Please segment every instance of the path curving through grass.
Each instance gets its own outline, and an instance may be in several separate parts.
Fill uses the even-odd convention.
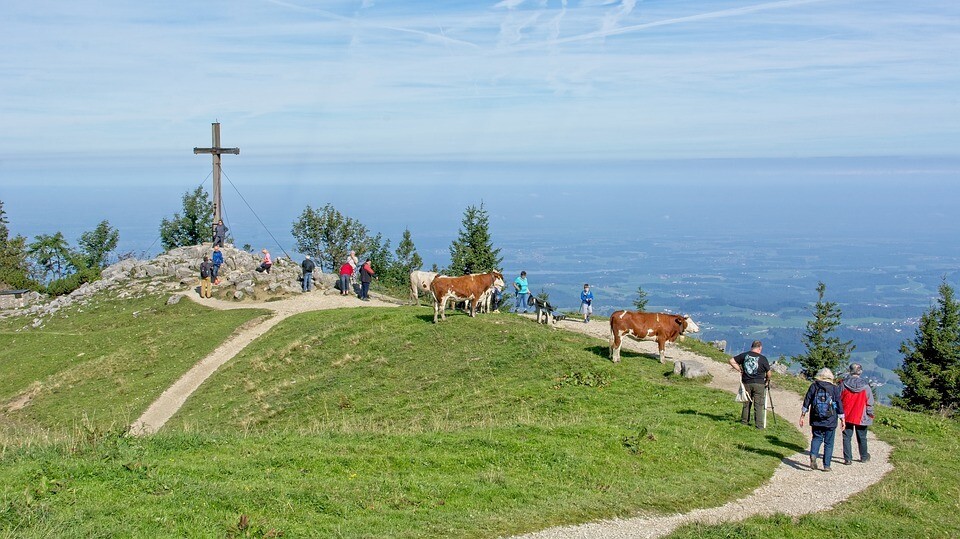
[[[520,536],[524,539],[581,538],[599,539],[663,537],[684,524],[735,522],[752,516],[780,514],[795,516],[824,511],[876,483],[893,468],[889,459],[892,448],[870,433],[872,461],[845,466],[840,461],[840,439],[836,443],[833,472],[810,471],[806,453],[797,453],[783,460],[769,481],[745,497],[714,508],[700,509],[676,515],[642,516],[552,528]],[[366,306],[395,307],[395,303],[376,298],[364,303],[351,296],[327,295],[317,292],[278,301],[241,304],[213,299],[202,300],[191,294],[185,295],[193,301],[216,309],[261,308],[275,312],[273,316],[259,319],[242,327],[212,353],[200,361],[169,388],[131,426],[131,432],[137,435],[148,435],[156,432],[178,411],[193,392],[222,365],[229,361],[248,345],[283,320],[295,314],[317,310]],[[739,375],[727,365],[671,346],[666,357],[672,360],[698,360],[706,366],[713,377],[709,386],[733,392],[739,387]],[[774,388],[772,395],[778,415],[795,425],[799,419],[802,398],[798,394]],[[603,319],[587,323],[566,320],[557,324],[556,328],[585,334],[609,342],[609,323]],[[626,340],[623,346],[629,350],[653,356],[656,352],[655,343]],[[803,429],[809,441],[809,429]]]

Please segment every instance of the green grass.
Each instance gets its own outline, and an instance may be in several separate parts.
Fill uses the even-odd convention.
[[[783,516],[752,518],[740,523],[715,526],[694,525],[683,528],[670,537],[678,538],[759,538],[780,537],[790,539],[807,539],[812,537],[861,538],[898,537],[951,538],[960,537],[960,468],[955,461],[960,451],[960,425],[955,420],[909,412],[889,407],[879,407],[874,429],[878,437],[894,446],[892,461],[895,468],[880,482],[829,511],[793,519]]]
[[[802,436],[787,424],[765,432],[738,425],[739,406],[727,394],[675,376],[652,356],[624,353],[622,365],[609,363],[606,343],[548,328],[512,315],[490,315],[472,319],[457,313],[436,326],[425,308],[358,309],[308,313],[285,320],[219,370],[156,437],[134,439],[92,428],[64,442],[8,445],[0,457],[0,532],[20,537],[57,536],[232,536],[241,513],[250,517],[252,536],[274,530],[288,536],[375,537],[490,537],[641,512],[668,513],[716,505],[743,495],[765,481],[782,458],[803,448]]]
[[[265,313],[258,310],[212,312],[189,301],[167,306],[164,298],[146,297],[137,299],[97,301],[89,305],[66,309],[52,316],[37,330],[29,326],[33,318],[15,318],[0,320],[0,402],[9,402],[26,394],[30,395],[29,405],[0,415],[0,443],[15,443],[5,432],[21,429],[47,432],[54,437],[81,427],[103,429],[116,424],[128,424],[192,365],[208,354],[242,324]]]

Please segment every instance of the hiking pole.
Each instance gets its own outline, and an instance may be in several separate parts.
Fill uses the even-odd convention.
[[[766,400],[770,403],[770,408],[773,414],[773,422],[776,427],[776,414],[774,404],[772,398],[772,392],[770,383],[769,378],[766,382]]]

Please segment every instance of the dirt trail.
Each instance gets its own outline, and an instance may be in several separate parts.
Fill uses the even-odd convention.
[[[783,514],[797,516],[826,510],[877,482],[894,467],[889,462],[891,447],[870,433],[869,445],[872,459],[867,463],[854,462],[851,466],[842,465],[841,438],[839,431],[836,437],[832,472],[810,471],[807,453],[797,453],[783,460],[769,481],[745,497],[714,508],[697,509],[683,514],[617,519],[553,528],[521,536],[525,539],[580,538],[585,539],[652,538],[666,536],[680,526],[691,523],[710,524],[739,521],[757,515]],[[696,360],[704,364],[713,377],[709,386],[735,393],[739,385],[739,374],[729,366],[668,345],[667,360]],[[771,396],[778,415],[796,426],[801,411],[802,397],[794,393],[774,388]],[[599,320],[585,324],[581,321],[563,320],[556,327],[596,337],[610,342],[609,321]],[[622,348],[656,357],[656,343],[625,340]],[[804,427],[802,431],[809,442],[811,429]]]
[[[318,310],[372,306],[381,307],[393,307],[397,305],[371,296],[370,301],[364,302],[353,296],[326,295],[318,291],[278,301],[238,303],[216,299],[201,299],[194,293],[183,293],[185,297],[199,304],[222,310],[258,308],[274,311],[274,315],[255,320],[243,325],[209,355],[201,360],[165,391],[147,409],[130,427],[130,432],[135,435],[148,435],[156,432],[178,411],[194,391],[221,366],[234,357],[248,345],[286,318],[299,313]]]

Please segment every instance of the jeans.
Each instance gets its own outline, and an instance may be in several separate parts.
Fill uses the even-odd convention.
[[[869,459],[869,454],[867,444],[867,435],[868,427],[865,425],[854,425],[846,422],[845,428],[842,434],[842,448],[844,461],[852,461],[852,439],[855,431],[857,440],[859,456],[861,461],[865,461],[865,459]]]
[[[754,419],[756,428],[764,428],[763,420],[763,416],[765,404],[765,383],[744,383],[747,394],[752,400],[752,402],[744,402],[741,417],[741,422],[746,425],[749,425],[749,418],[751,406],[754,408]]]
[[[369,293],[370,282],[362,282],[361,284],[361,288],[360,299],[367,299],[369,298],[368,291]]]
[[[821,443],[823,446],[823,468],[830,468],[832,459],[836,427],[820,427],[812,426],[812,438],[810,455],[814,458],[819,457]]]
[[[212,267],[212,271],[211,276],[213,281],[215,282],[218,278],[219,271],[220,267],[220,264],[214,264]]]
[[[517,293],[516,300],[516,312],[522,312],[526,313],[528,305],[529,293]]]
[[[304,272],[303,277],[303,285],[302,287],[304,292],[309,292],[312,287],[312,272]]]
[[[351,276],[348,274],[340,274],[340,286],[341,294],[346,295],[350,290],[350,282]]]

